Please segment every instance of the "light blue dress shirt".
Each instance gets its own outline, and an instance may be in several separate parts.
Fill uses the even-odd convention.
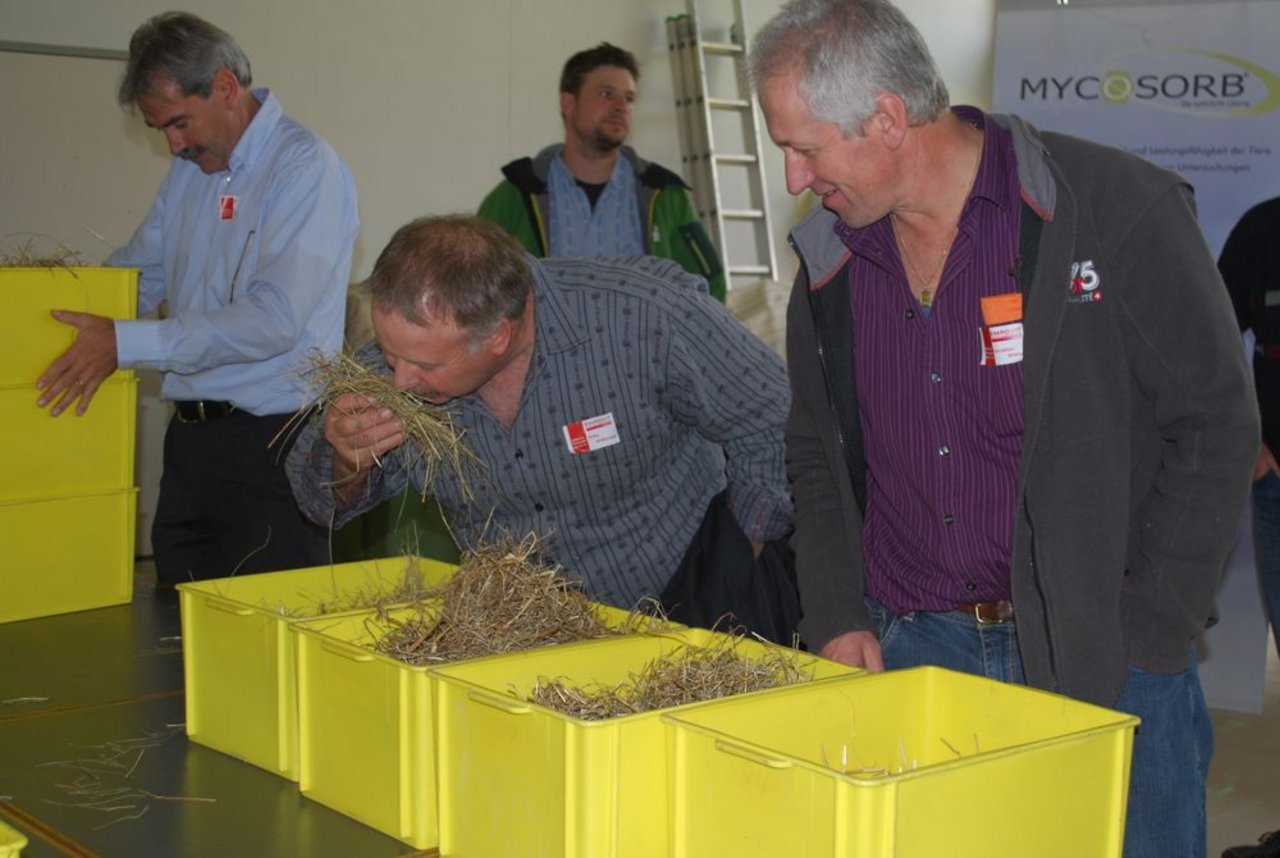
[[[292,413],[312,399],[306,377],[313,353],[334,354],[341,348],[352,250],[359,226],[355,188],[349,169],[326,142],[285,115],[277,99],[264,89],[253,90],[262,105],[231,153],[228,169],[209,176],[188,160],[174,159],[148,214],[128,244],[111,254],[108,265],[141,268],[139,313],[148,313],[168,298],[167,319],[115,322],[119,366],[164,371],[162,397],[171,400],[223,400],[256,415]]]

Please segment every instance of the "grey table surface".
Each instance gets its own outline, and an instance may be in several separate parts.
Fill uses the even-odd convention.
[[[0,625],[0,820],[28,836],[23,858],[72,855],[111,858],[339,856],[362,858],[425,854],[303,797],[294,783],[187,740],[183,727],[181,628],[177,598],[138,587],[132,604]]]

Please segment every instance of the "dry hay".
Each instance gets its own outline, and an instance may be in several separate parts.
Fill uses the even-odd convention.
[[[418,603],[439,596],[443,584],[427,584],[418,556],[410,554],[405,556],[405,566],[399,579],[394,582],[374,582],[350,590],[340,591],[336,571],[333,577],[332,596],[318,598],[314,604],[303,607],[281,607],[279,611],[282,615],[298,617],[318,617],[336,613],[366,609],[385,611],[393,606]]]
[[[620,717],[728,696],[794,684],[811,678],[811,672],[799,667],[799,651],[770,646],[761,653],[748,656],[738,652],[739,637],[727,635],[708,645],[691,644],[655,659],[617,685],[575,688],[560,680],[539,680],[529,697],[529,701],[583,720],[594,721]]]
[[[311,407],[321,412],[343,394],[354,394],[369,397],[388,410],[402,423],[407,440],[417,447],[424,474],[424,493],[443,467],[453,472],[464,494],[468,494],[468,481],[480,472],[480,461],[463,441],[464,430],[456,425],[447,409],[424,401],[409,391],[397,388],[390,376],[379,374],[342,352],[331,359],[321,354],[313,355],[309,378],[318,395],[317,402]]]
[[[0,268],[44,268],[49,269],[60,268],[69,270],[85,264],[79,254],[58,244],[58,249],[52,253],[42,254],[36,250],[36,243],[34,239],[26,239],[13,253],[7,252],[0,253]]]
[[[412,665],[421,666],[627,633],[625,629],[610,629],[594,611],[591,601],[576,585],[561,576],[559,567],[542,560],[537,535],[531,534],[518,542],[511,540],[478,546],[463,553],[459,570],[443,588],[440,605],[405,619],[381,618],[390,631],[375,632],[375,650]],[[651,618],[633,613],[637,623]]]

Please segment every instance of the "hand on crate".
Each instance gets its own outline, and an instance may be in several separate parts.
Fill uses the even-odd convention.
[[[78,400],[76,412],[80,416],[86,412],[98,388],[118,367],[114,323],[111,319],[93,314],[54,309],[51,314],[58,321],[77,328],[76,338],[70,348],[54,360],[35,383],[42,392],[36,403],[41,407],[53,403],[50,413],[56,417]]]
[[[879,642],[874,633],[870,631],[850,631],[837,636],[824,645],[819,654],[824,658],[853,666],[863,667],[872,672],[880,672],[884,670],[883,659]]]

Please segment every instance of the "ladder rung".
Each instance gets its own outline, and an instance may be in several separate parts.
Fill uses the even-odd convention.
[[[703,42],[702,46],[705,53],[719,55],[735,55],[743,53],[743,46],[734,43],[712,42]]]
[[[749,165],[757,163],[757,156],[746,154],[723,154],[713,156],[713,160],[717,163],[726,164],[738,164]]]
[[[766,265],[735,265],[728,268],[730,275],[768,275],[772,273],[770,268]]]
[[[709,97],[706,101],[707,105],[712,109],[733,110],[738,110],[749,109],[751,105],[748,100],[738,99],[732,99]]]
[[[722,210],[721,214],[723,218],[739,220],[758,220],[764,218],[764,211],[757,209],[744,209],[742,210]]]

